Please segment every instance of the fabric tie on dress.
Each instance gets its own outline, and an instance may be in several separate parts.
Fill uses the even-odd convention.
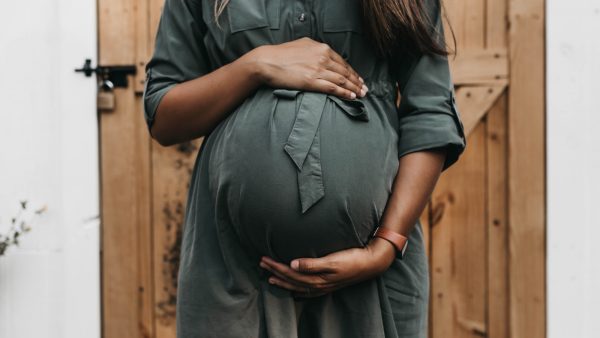
[[[369,118],[364,103],[358,99],[348,100],[324,93],[287,89],[275,89],[272,94],[283,99],[295,100],[299,93],[303,93],[292,129],[284,146],[284,150],[289,156],[298,169],[298,187],[303,214],[325,195],[321,163],[319,127],[322,115],[326,107],[327,99],[331,100],[345,112],[347,116],[353,119],[368,122]]]

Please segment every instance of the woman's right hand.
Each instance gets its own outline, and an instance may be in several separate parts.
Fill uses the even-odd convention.
[[[368,89],[359,75],[344,59],[327,44],[319,42],[307,37],[275,45],[263,45],[254,49],[247,56],[252,57],[254,62],[258,67],[259,77],[261,82],[272,87],[305,90],[322,92],[350,99],[365,96]]]

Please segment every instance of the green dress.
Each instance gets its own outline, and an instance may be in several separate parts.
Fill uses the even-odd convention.
[[[445,146],[449,150],[444,170],[457,160],[466,144],[462,125],[455,103],[453,86],[446,57],[423,55],[409,51],[389,60],[378,58],[363,26],[359,0],[230,0],[217,25],[214,21],[214,0],[166,0],[157,33],[154,53],[147,67],[144,109],[148,128],[153,124],[156,109],[162,97],[176,84],[205,74],[234,60],[259,45],[280,43],[305,37],[328,43],[363,77],[370,90],[365,97],[352,100],[322,93],[261,86],[234,109],[205,137],[196,160],[191,180],[183,232],[177,303],[177,333],[179,338],[239,337],[308,338],[426,337],[429,289],[428,268],[421,224],[417,223],[410,235],[405,259],[397,258],[383,275],[319,297],[305,300],[295,299],[290,292],[267,283],[268,273],[257,265],[262,254],[287,263],[295,257],[317,257],[346,248],[364,246],[378,223],[390,194],[400,157],[411,152]],[[427,5],[438,29],[443,35],[438,0],[430,0]],[[402,95],[400,108],[395,107],[397,82]],[[304,304],[300,317],[296,319],[295,306],[299,301]]]

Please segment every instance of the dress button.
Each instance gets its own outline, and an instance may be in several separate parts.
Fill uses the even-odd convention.
[[[306,18],[305,15],[305,13],[301,13],[298,17],[298,19],[300,22],[304,22]]]

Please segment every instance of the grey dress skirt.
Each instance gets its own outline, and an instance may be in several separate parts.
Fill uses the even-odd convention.
[[[280,43],[304,37],[328,43],[363,77],[370,90],[365,97],[352,100],[322,93],[261,86],[234,109],[206,136],[199,150],[192,176],[185,215],[177,300],[177,334],[179,338],[264,338],[372,338],[426,337],[429,290],[428,267],[421,223],[417,223],[410,235],[406,257],[395,261],[382,275],[344,288],[320,297],[302,300],[294,298],[291,292],[267,283],[268,273],[258,265],[264,254],[286,263],[297,257],[317,257],[348,248],[365,246],[381,217],[392,188],[400,157],[410,152],[446,146],[448,154],[444,170],[456,161],[466,145],[462,124],[456,108],[447,58],[408,52],[391,60],[378,58],[363,26],[359,0],[302,1],[298,0],[230,0],[217,25],[213,18],[214,0],[166,0],[158,28],[154,53],[147,66],[144,99],[145,118],[150,129],[161,98],[177,83],[198,77],[234,60],[257,46]],[[438,29],[442,33],[438,0],[430,0],[427,4]],[[402,94],[400,108],[396,107],[396,82]],[[296,302],[304,302],[300,317],[296,318]]]

